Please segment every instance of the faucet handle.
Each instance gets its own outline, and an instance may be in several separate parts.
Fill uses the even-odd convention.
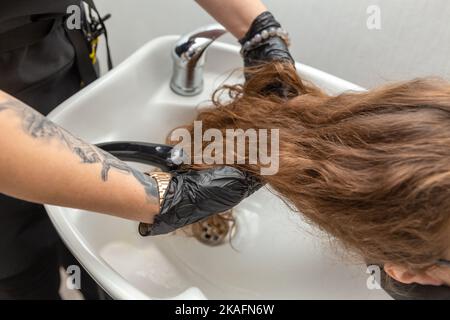
[[[200,57],[211,43],[221,36],[227,32],[223,26],[219,24],[214,24],[202,27],[192,32],[181,37],[177,42],[174,49],[174,54],[183,61],[186,62],[192,59]]]
[[[193,96],[199,94],[203,88],[203,69],[205,61],[204,54],[209,45],[222,35],[227,32],[225,28],[219,24],[214,24],[202,27],[192,32],[182,36],[176,43],[172,53],[172,57],[174,64],[171,85],[172,90],[176,93],[185,96]]]

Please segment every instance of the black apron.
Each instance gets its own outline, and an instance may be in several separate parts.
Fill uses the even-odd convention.
[[[0,89],[18,98],[45,115],[70,96],[79,91],[83,80],[80,74],[76,51],[65,27],[64,15],[69,5],[81,3],[75,0],[1,0],[0,9]],[[17,274],[32,264],[42,252],[55,245],[59,238],[45,211],[43,206],[14,199],[0,194],[0,279]],[[81,35],[81,31],[75,30],[77,32]],[[85,59],[90,62],[87,55]],[[34,37],[29,37],[32,32]]]

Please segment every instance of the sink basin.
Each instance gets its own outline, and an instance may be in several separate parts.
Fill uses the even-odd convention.
[[[180,234],[141,238],[137,232],[137,223],[121,219],[79,210],[46,205],[51,220],[69,248],[93,277],[113,298],[120,299],[332,299],[388,299],[388,295],[382,290],[369,290],[366,285],[369,276],[366,272],[366,266],[346,263],[335,249],[329,247],[320,233],[302,221],[300,215],[291,211],[267,190],[262,189],[234,209],[238,227],[231,241],[217,247],[209,247],[192,238]],[[205,73],[205,88],[202,94],[194,97],[181,97],[172,92],[169,86],[172,65],[170,52],[178,36],[165,36],[151,41],[116,68],[55,109],[49,118],[91,143],[120,140],[132,140],[163,143],[171,129],[193,120],[198,107],[208,102],[214,89],[224,82],[233,83],[243,81],[240,71],[229,74],[242,65],[237,46],[216,42],[209,48]],[[349,90],[362,90],[362,88],[307,66],[298,64],[298,69],[303,77],[333,93]],[[131,164],[140,169],[146,169],[140,164]]]

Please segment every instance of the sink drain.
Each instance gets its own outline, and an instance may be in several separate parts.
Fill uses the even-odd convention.
[[[197,223],[193,224],[192,229],[193,236],[202,243],[211,246],[217,246],[225,242],[228,237],[227,237],[232,231],[234,222],[232,216],[231,211],[230,211],[223,214],[219,215],[212,216]]]

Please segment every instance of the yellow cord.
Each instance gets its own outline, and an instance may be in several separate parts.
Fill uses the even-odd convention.
[[[91,52],[89,56],[93,64],[96,64],[97,54],[97,48],[99,40],[99,38],[97,37],[91,41]]]

